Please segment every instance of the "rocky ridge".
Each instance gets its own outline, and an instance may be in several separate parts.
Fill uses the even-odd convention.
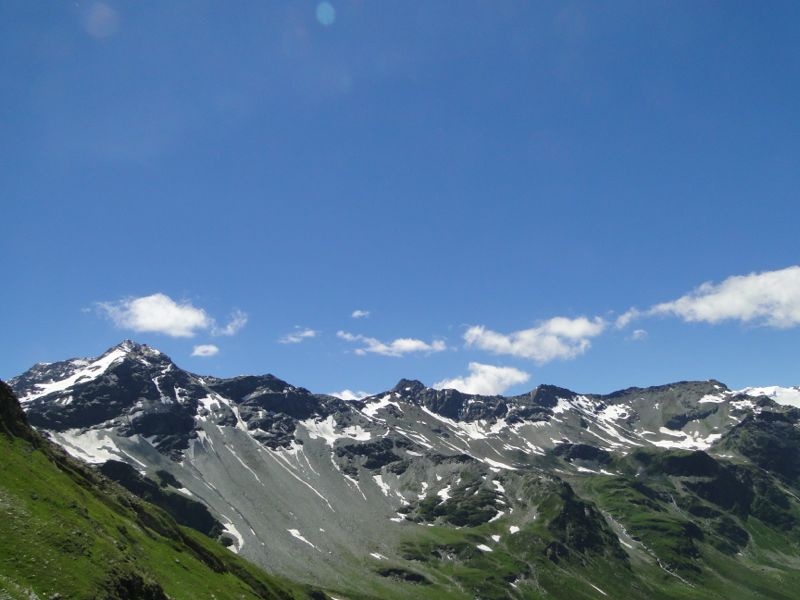
[[[386,392],[354,402],[298,388],[270,374],[223,379],[184,372],[158,350],[126,341],[98,357],[36,366],[11,382],[32,423],[74,455],[92,463],[123,462],[147,476],[166,473],[179,492],[206,505],[222,526],[231,549],[268,568],[302,580],[323,582],[334,590],[413,597],[420,585],[442,585],[442,569],[528,556],[526,566],[518,565],[514,588],[506,580],[481,584],[483,597],[500,597],[514,589],[535,589],[549,571],[537,562],[541,557],[549,566],[578,562],[583,570],[603,561],[627,572],[639,563],[688,583],[715,531],[730,532],[727,548],[742,548],[747,518],[794,524],[796,508],[787,494],[797,483],[800,460],[784,463],[779,456],[794,456],[799,411],[752,390],[737,392],[717,381],[683,382],[648,388],[631,388],[604,395],[579,393],[546,384],[518,396],[482,396],[429,388],[417,380],[403,380]],[[735,489],[748,509],[729,515],[732,507],[714,508],[708,492],[719,481],[745,481]],[[718,467],[698,473],[671,472],[669,465],[685,456],[706,457]],[[666,546],[652,532],[662,527],[697,540],[685,548]],[[657,516],[644,527],[629,513],[628,506],[640,506]],[[764,481],[750,466],[773,473]],[[630,496],[631,503],[619,506],[614,498]],[[640,474],[653,484],[636,483]],[[748,532],[744,547],[754,542]]]

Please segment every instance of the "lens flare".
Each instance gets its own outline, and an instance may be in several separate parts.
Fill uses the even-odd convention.
[[[330,2],[324,1],[318,4],[316,8],[316,17],[319,23],[326,27],[332,26],[335,21],[336,15],[333,5]]]

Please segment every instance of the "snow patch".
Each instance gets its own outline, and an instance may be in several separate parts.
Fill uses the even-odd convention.
[[[332,447],[338,439],[348,438],[360,441],[367,441],[371,439],[370,433],[366,431],[359,425],[353,425],[346,428],[337,433],[336,429],[337,425],[333,415],[329,415],[325,420],[319,421],[312,418],[298,423],[305,427],[309,435],[313,439],[324,439],[327,444]]]
[[[572,404],[568,400],[563,398],[559,398],[557,402],[556,406],[551,409],[553,414],[560,414],[564,413],[568,411],[572,408]]]
[[[304,543],[319,551],[319,549],[302,535],[299,530],[295,529],[287,529],[288,532],[294,537]]]
[[[90,429],[86,430],[76,429],[70,429],[62,432],[50,432],[51,437],[68,452],[71,456],[92,464],[104,463],[109,460],[119,460],[127,455],[120,450],[109,435],[107,430],[100,430]]]
[[[224,531],[232,536],[235,540],[234,544],[228,548],[233,552],[237,554],[240,552],[244,544],[244,540],[243,537],[238,530],[230,520],[223,516],[222,517],[225,523],[224,524]]]
[[[400,410],[399,403],[391,401],[392,397],[392,394],[386,394],[386,395],[375,401],[366,405],[361,411],[362,413],[370,418],[375,418],[378,411],[392,405]]]
[[[450,497],[450,492],[451,486],[448,485],[448,486],[442,489],[437,492],[437,496],[440,497],[442,502],[443,502],[447,501]]]
[[[700,450],[706,450],[716,441],[722,437],[722,433],[714,434],[710,434],[703,438],[700,433],[696,432],[691,433],[681,432],[675,432],[661,427],[662,433],[669,433],[672,437],[683,438],[679,440],[648,440],[650,444],[660,447],[675,449]]]
[[[766,396],[781,405],[786,405],[796,407],[800,407],[800,387],[791,387],[767,386],[765,387],[751,387],[743,389],[738,393],[743,393],[752,396]]]
[[[121,348],[117,348],[95,360],[91,362],[83,360],[76,360],[71,364],[84,367],[77,370],[67,378],[57,381],[52,380],[47,383],[35,384],[34,390],[20,399],[20,403],[26,403],[49,394],[67,389],[78,383],[84,383],[98,378],[113,364],[127,355],[127,352]]]
[[[497,469],[512,470],[516,472],[517,468],[499,461],[487,458],[479,459],[483,462]]]
[[[603,596],[607,596],[608,594],[598,587],[593,584],[589,583],[589,585],[597,591],[601,593]]]
[[[375,482],[381,490],[386,497],[390,496],[390,488],[388,484],[383,481],[382,475],[373,475],[372,477]]]
[[[418,497],[419,500],[423,500],[426,496],[427,490],[429,486],[430,485],[426,482],[422,482],[421,485],[421,491]]]
[[[727,398],[726,394],[710,394],[702,397],[697,403],[720,403],[725,402]]]

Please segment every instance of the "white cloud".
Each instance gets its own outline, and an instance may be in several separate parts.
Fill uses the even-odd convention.
[[[565,317],[555,317],[541,323],[537,327],[504,334],[489,330],[482,326],[471,326],[463,335],[468,346],[474,346],[498,354],[505,354],[530,359],[541,364],[557,359],[566,359],[573,358],[585,352],[591,345],[590,338],[597,336],[606,328],[606,322],[597,316],[593,321],[583,316],[573,319]]]
[[[209,357],[218,354],[219,349],[216,345],[210,344],[203,344],[194,346],[191,356],[202,357]]]
[[[194,306],[188,301],[176,302],[167,295],[160,293],[138,298],[130,298],[114,302],[102,302],[97,304],[98,309],[109,318],[118,327],[139,332],[150,332],[161,333],[174,337],[193,337],[197,331],[208,329],[213,326],[214,320],[202,309]]]
[[[647,331],[643,329],[635,329],[627,339],[633,341],[641,341],[646,339],[648,335]]]
[[[362,391],[354,391],[349,389],[345,389],[338,392],[332,392],[328,395],[334,396],[346,401],[359,400],[367,397],[373,395],[369,393]]]
[[[674,315],[690,322],[718,323],[722,321],[733,320],[778,328],[787,328],[800,325],[800,266],[793,266],[781,270],[730,277],[718,284],[706,282],[693,291],[673,301],[659,304],[653,307],[648,313]]]
[[[316,337],[319,332],[309,328],[303,328],[297,327],[295,331],[287,334],[278,340],[281,344],[292,344],[299,343],[307,339]]]
[[[618,330],[624,328],[634,320],[639,318],[642,314],[639,310],[634,307],[632,307],[622,314],[616,318],[615,322],[615,326]]]
[[[356,309],[358,310],[354,310],[351,314],[351,317],[355,319],[364,318],[366,318],[370,316],[370,311],[366,310]]]
[[[341,339],[351,342],[359,342],[364,345],[353,352],[359,355],[364,355],[368,353],[373,353],[388,356],[400,357],[406,354],[418,352],[426,352],[430,353],[443,351],[447,348],[445,342],[441,340],[435,340],[429,343],[422,340],[411,338],[399,338],[387,343],[382,342],[376,339],[343,331],[338,331],[337,336]]]
[[[212,333],[217,336],[230,336],[234,335],[245,326],[248,321],[248,315],[240,310],[236,310],[231,314],[229,322],[225,325],[221,327],[214,326]]]
[[[174,337],[192,337],[200,331],[209,331],[214,335],[231,336],[238,332],[247,322],[247,314],[239,310],[233,312],[229,323],[219,328],[214,319],[204,309],[195,306],[189,301],[176,301],[161,292],[150,295],[136,298],[127,298],[113,302],[98,302],[95,306],[100,313],[108,318],[118,327],[138,332],[160,333]]]
[[[437,389],[456,389],[464,393],[487,395],[495,395],[500,394],[514,385],[527,382],[531,376],[527,373],[515,368],[490,365],[474,362],[470,362],[469,367],[470,374],[465,377],[460,377],[442,380],[432,386]]]

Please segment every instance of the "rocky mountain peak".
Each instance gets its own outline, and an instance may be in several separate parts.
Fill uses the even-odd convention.
[[[107,353],[117,349],[127,353],[135,353],[149,355],[163,355],[160,351],[145,344],[134,341],[129,339],[125,339],[115,346],[109,349]]]
[[[543,384],[538,386],[530,392],[530,397],[533,401],[533,403],[542,406],[551,407],[556,405],[559,399],[570,399],[575,398],[578,394],[568,389],[549,384]]]
[[[418,380],[414,380],[403,378],[390,390],[403,396],[415,395],[428,389],[423,383]]]
[[[130,339],[124,339],[118,344],[113,348],[118,348],[126,351],[130,351],[134,349],[142,346],[142,345]]]

